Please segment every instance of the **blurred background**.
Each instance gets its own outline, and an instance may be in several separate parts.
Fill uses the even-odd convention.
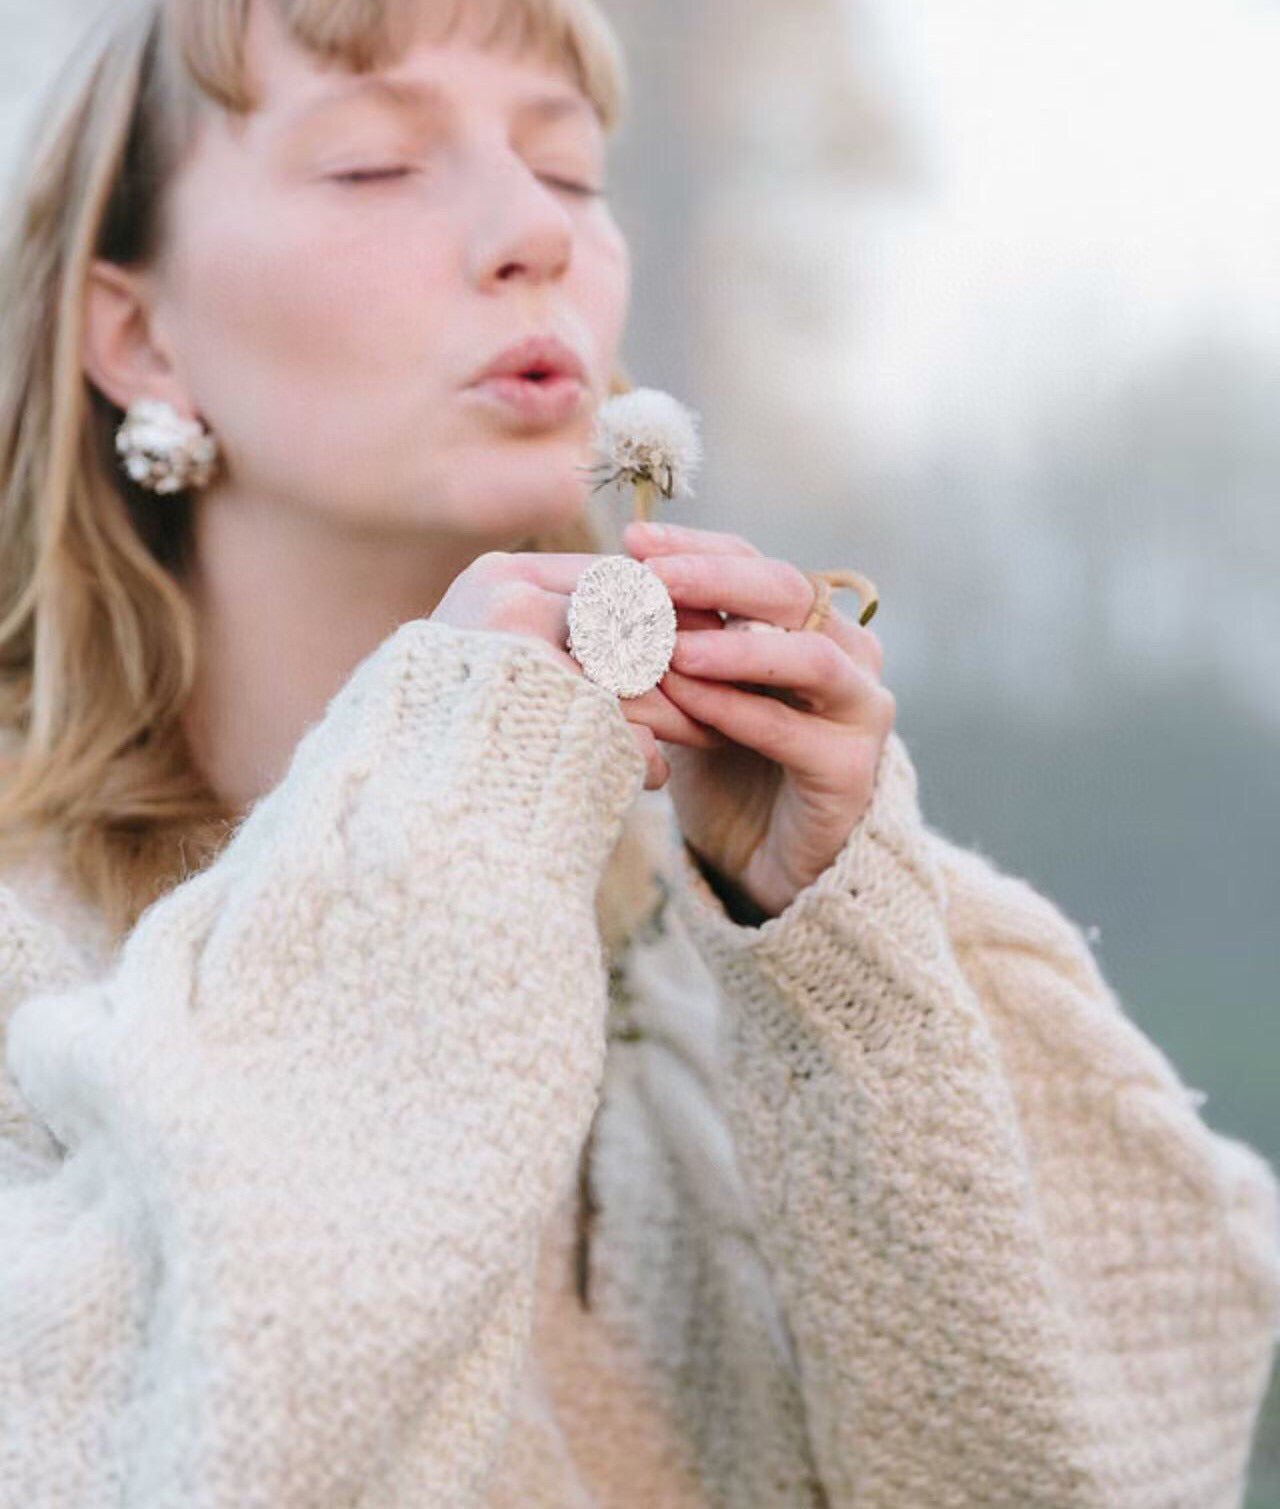
[[[1276,0],[684,0],[603,0],[629,51],[634,102],[613,149],[614,209],[632,244],[637,278],[626,360],[635,383],[666,388],[702,413],[707,459],[697,497],[667,506],[672,520],[737,531],[804,566],[852,566],[876,580],[882,603],[874,622],[931,825],[1036,885],[1082,926],[1126,1010],[1206,1099],[1200,1114],[1280,1164],[1280,292],[1280,3]],[[0,169],[36,90],[91,7],[82,0],[0,0]],[[1280,1507],[1280,1390],[1274,1381],[1254,1451],[1249,1509]]]
[[[611,0],[631,58],[636,102],[617,144],[616,206],[638,260],[630,350],[633,380],[671,389],[703,413],[708,459],[698,497],[667,506],[670,518],[743,532],[763,549],[807,566],[851,566],[873,577],[882,599],[874,621],[930,824],[1030,881],[1081,924],[1126,1010],[1205,1097],[1201,1116],[1280,1163],[1280,177],[1280,4],[1273,0],[724,0]],[[1274,1376],[1254,1447],[1248,1509],[1280,1509],[1280,1381]]]

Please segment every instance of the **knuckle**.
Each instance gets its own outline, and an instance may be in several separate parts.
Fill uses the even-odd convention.
[[[814,592],[813,584],[801,568],[790,562],[783,562],[782,565],[790,594],[807,608],[813,598]]]
[[[489,596],[489,617],[493,626],[499,628],[521,628],[530,622],[541,591],[533,584],[520,578],[504,578],[495,581]]]
[[[882,671],[884,664],[884,650],[882,642],[874,632],[862,626],[854,625],[855,640],[862,645],[869,660],[878,674]]]
[[[510,553],[497,550],[488,550],[476,557],[470,568],[477,578],[486,582],[497,582],[503,580],[509,575],[514,558]]]
[[[835,640],[816,629],[816,637],[818,661],[818,670],[825,680],[829,682],[848,672],[849,661],[847,656]]]
[[[760,711],[771,745],[784,764],[798,763],[807,752],[811,735],[801,722],[790,716],[784,707],[774,704]]]
[[[851,773],[859,788],[864,790],[874,786],[881,756],[879,748],[869,741],[860,740],[854,753]]]

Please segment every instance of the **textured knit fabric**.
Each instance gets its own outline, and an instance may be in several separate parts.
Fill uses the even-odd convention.
[[[218,858],[152,905],[118,948],[48,867],[11,867],[0,885],[0,1012],[8,1069],[0,1088],[0,1503],[7,1509],[710,1509],[1235,1509],[1280,1322],[1280,1203],[1273,1169],[1252,1149],[1207,1128],[1194,1093],[1122,1010],[1078,928],[1033,888],[926,826],[906,745],[890,735],[869,809],[829,870],[757,928],[732,921],[683,844],[666,794],[642,792],[644,766],[619,703],[523,636],[412,621],[360,663]],[[662,904],[616,961],[604,949],[593,902],[624,827],[644,820],[658,838]],[[578,1177],[590,1148],[589,1309],[576,1296]]]

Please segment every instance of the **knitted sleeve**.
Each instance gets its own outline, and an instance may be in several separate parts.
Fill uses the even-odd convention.
[[[36,1133],[0,1161],[0,1504],[28,1509],[117,1504],[146,1509],[317,1509],[321,1506],[477,1505],[500,1450],[531,1321],[537,1241],[589,1127],[603,1066],[606,983],[593,905],[596,882],[645,769],[618,703],[523,636],[415,620],[400,627],[360,665],[298,745],[283,782],[256,804],[216,861],[150,906],[102,977],[23,994],[8,1024],[7,1065]],[[0,908],[0,952],[29,984],[39,935],[11,894]]]
[[[920,818],[916,773],[900,736],[890,734],[870,807],[833,864],[779,915],[754,928],[732,921],[685,849],[678,851],[674,904],[716,982],[722,1002],[722,1103],[757,1215],[759,1234],[795,1344],[813,1450],[831,1509],[915,1509],[926,1504],[1016,1509],[1239,1509],[1247,1458],[1280,1323],[1280,1220],[1275,1173],[1257,1152],[1206,1127],[1172,1065],[1123,1012],[1077,926],[1029,885],[929,830]]]

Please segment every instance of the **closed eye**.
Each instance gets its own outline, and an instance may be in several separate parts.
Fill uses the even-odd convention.
[[[406,177],[414,171],[411,167],[394,167],[383,169],[359,169],[331,175],[333,181],[356,185],[370,183],[395,181]],[[584,198],[605,196],[605,190],[592,187],[557,178],[543,175],[543,180],[555,187]]]
[[[585,197],[604,197],[605,190],[598,189],[564,180],[548,177],[544,181],[572,193]]]
[[[384,169],[368,169],[354,170],[332,175],[333,181],[356,184],[369,182],[388,181],[406,176],[414,170],[407,167],[396,167]]]

